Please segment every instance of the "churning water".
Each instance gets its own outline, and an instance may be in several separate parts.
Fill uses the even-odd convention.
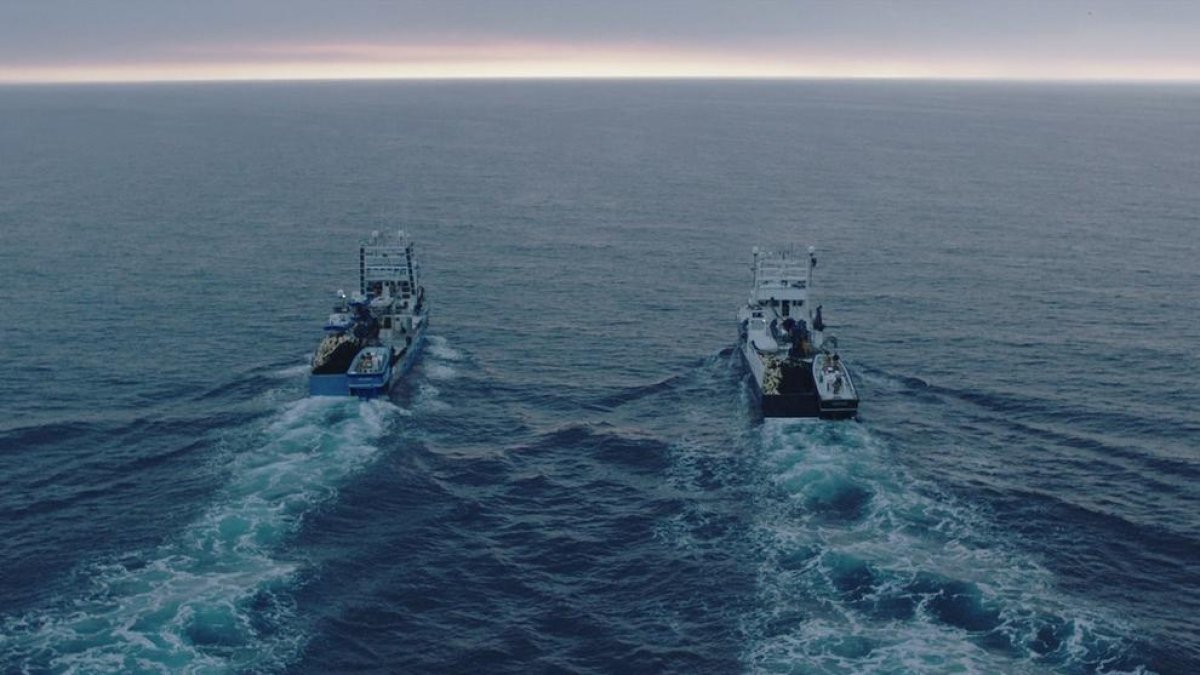
[[[0,302],[5,308],[0,385],[0,664],[8,672],[338,672],[1192,673],[1200,669],[1200,363],[1200,196],[1200,89],[1181,87],[761,82],[511,82],[0,88]],[[820,299],[865,395],[860,423],[754,420],[734,342],[734,312],[748,290],[751,245],[817,244]],[[433,308],[433,339],[411,377],[385,402],[307,399],[304,367],[335,289],[354,286],[356,240],[369,230],[402,225],[417,237]]]

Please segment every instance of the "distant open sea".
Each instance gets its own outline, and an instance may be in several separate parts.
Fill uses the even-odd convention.
[[[883,82],[478,82],[3,87],[0,99],[0,672],[59,673],[1200,673],[1200,87]],[[735,351],[735,310],[748,294],[751,246],[817,245],[820,301],[865,396],[858,423],[757,419]],[[433,310],[432,341],[413,374],[384,402],[307,398],[307,363],[337,289],[357,287],[357,238],[401,226],[416,237]]]

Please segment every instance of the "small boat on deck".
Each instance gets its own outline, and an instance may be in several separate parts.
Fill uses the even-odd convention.
[[[818,353],[813,357],[812,370],[818,401],[818,412],[820,417],[830,420],[856,416],[859,399],[856,388],[849,373],[838,354]]]

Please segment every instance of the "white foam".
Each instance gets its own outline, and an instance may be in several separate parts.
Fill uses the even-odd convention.
[[[303,375],[307,375],[310,371],[311,366],[307,363],[299,364],[279,369],[270,372],[270,376],[276,379],[284,379],[288,380],[297,378]]]
[[[444,381],[451,380],[457,377],[459,373],[457,369],[448,365],[437,363],[429,363],[424,366],[424,372],[429,379],[436,381]]]
[[[431,355],[439,360],[456,362],[463,360],[463,356],[461,352],[451,346],[448,340],[442,336],[429,336],[427,349]]]
[[[298,570],[296,563],[272,558],[273,551],[295,530],[304,514],[335,495],[340,484],[378,455],[377,441],[401,410],[387,401],[362,402],[336,398],[306,398],[288,405],[264,430],[264,442],[235,456],[229,466],[231,480],[215,503],[172,541],[143,555],[144,564],[99,564],[89,571],[95,588],[83,598],[66,598],[62,607],[17,619],[4,627],[28,657],[28,668],[70,672],[206,672],[234,670],[254,664],[285,664],[299,650],[303,636],[283,628],[269,636],[259,635],[251,619],[264,619],[286,628],[291,609],[274,591],[291,583]],[[246,606],[257,597],[254,610]]]
[[[758,574],[759,612],[746,618],[747,664],[757,672],[1043,672],[1045,668],[1034,653],[1024,651],[1047,621],[1060,622],[1076,635],[1054,651],[1054,658],[1067,666],[1090,663],[1127,648],[1119,636],[1128,633],[1115,618],[1077,598],[1070,598],[1055,590],[1053,576],[1033,559],[1002,545],[983,515],[907,475],[889,449],[859,424],[768,420],[761,428],[758,444],[768,482],[761,493],[756,538],[762,557]],[[1008,635],[1012,649],[987,649],[966,629],[936,617],[928,604],[933,597],[916,596],[918,602],[911,616],[893,616],[862,609],[865,603],[909,600],[924,579],[936,584],[963,584],[984,603],[983,612],[996,612],[995,632]],[[855,597],[837,584],[847,565],[871,571],[863,596]]]
[[[992,653],[966,640],[957,631],[929,623],[912,623],[901,627],[894,625],[873,625],[856,622],[852,616],[813,617],[797,625],[793,630],[757,644],[747,655],[746,664],[750,672],[763,673],[936,673],[943,672],[988,674],[997,673],[1039,673],[1048,671],[1033,664],[1020,664]]]
[[[439,388],[432,384],[427,382],[423,382],[418,385],[414,405],[417,410],[428,412],[443,412],[451,409],[451,406],[440,398],[441,392]]]

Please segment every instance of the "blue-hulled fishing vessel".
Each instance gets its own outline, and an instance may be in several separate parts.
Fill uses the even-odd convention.
[[[429,313],[411,238],[403,231],[382,234],[376,231],[359,246],[359,291],[349,298],[343,290],[324,327],[326,334],[313,355],[309,386],[310,394],[321,396],[353,396],[368,398],[386,395],[412,366],[424,342]]]

